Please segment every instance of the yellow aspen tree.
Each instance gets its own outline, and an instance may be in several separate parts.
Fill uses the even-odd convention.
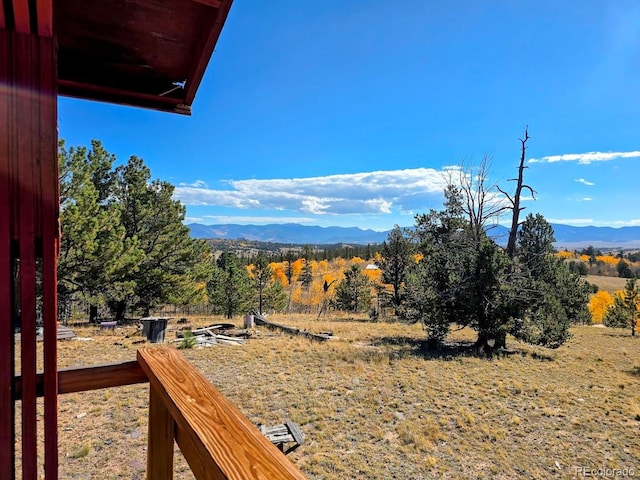
[[[608,307],[614,304],[613,298],[610,293],[604,290],[599,290],[598,292],[592,295],[589,304],[589,310],[592,316],[592,321],[597,324],[602,323],[605,314]]]
[[[600,261],[608,265],[617,265],[619,259],[613,256],[609,255],[599,255],[601,256],[596,256],[596,261]]]
[[[277,267],[275,268],[274,269],[273,278],[278,281],[284,286],[286,287],[288,286],[288,282],[287,277],[284,271],[281,267]]]
[[[320,260],[317,265],[317,272],[323,274],[328,272],[330,268],[329,263],[327,260]]]
[[[381,278],[382,274],[381,270],[379,268],[375,269],[366,269],[365,267],[364,271],[365,275],[369,278],[370,281],[375,282],[379,282],[380,278]]]
[[[291,263],[292,274],[292,278],[297,278],[300,274],[304,266],[304,260],[303,258],[299,258]]]

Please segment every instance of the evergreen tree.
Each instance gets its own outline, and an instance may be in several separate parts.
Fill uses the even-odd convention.
[[[306,256],[304,259],[304,263],[299,279],[301,282],[304,289],[308,291],[313,281],[313,268],[310,260]]]
[[[589,286],[569,271],[563,261],[553,256],[553,230],[541,215],[529,215],[519,231],[513,263],[506,253],[487,236],[485,222],[491,218],[490,212],[499,210],[482,204],[487,194],[481,176],[476,176],[476,188],[461,180],[462,188],[450,184],[445,191],[446,202],[444,210],[416,216],[416,236],[422,260],[408,271],[406,282],[406,300],[403,304],[402,313],[406,318],[423,323],[431,344],[438,343],[446,337],[452,324],[471,327],[479,333],[476,346],[488,352],[506,345],[506,334],[511,333],[525,341],[550,347],[560,346],[569,337],[568,328],[571,323],[586,321],[589,316],[587,306]]]
[[[392,231],[389,233],[388,240],[382,244],[382,251],[379,260],[376,262],[380,268],[382,273],[382,282],[393,286],[393,296],[392,301],[397,315],[403,300],[403,290],[406,278],[407,270],[410,265],[413,261],[412,254],[414,250],[414,246],[409,237],[406,231],[395,225]]]
[[[251,269],[251,275],[254,287],[258,300],[258,313],[262,314],[264,312],[263,303],[265,292],[271,282],[272,282],[273,270],[270,266],[266,257],[260,253],[257,257]]]
[[[627,261],[622,258],[617,262],[616,269],[618,273],[618,276],[622,278],[630,278],[634,277],[634,274],[629,265]]]
[[[99,141],[92,141],[92,150],[82,147],[66,150],[62,139],[59,145],[61,208],[61,228],[62,232],[58,265],[58,292],[63,302],[76,293],[81,293],[90,304],[90,322],[97,321],[98,306],[114,298],[121,299],[133,293],[134,283],[127,277],[128,273],[136,269],[142,255],[136,238],[127,238],[121,222],[120,210],[116,204],[107,203],[112,177],[111,167],[115,157],[107,153]]]
[[[365,310],[369,307],[371,300],[370,282],[367,276],[361,271],[359,264],[353,264],[351,268],[344,271],[345,278],[337,285],[335,302],[338,309],[350,312],[360,312]]]
[[[264,291],[264,295],[263,304],[265,311],[281,312],[287,306],[287,293],[285,287],[278,280],[274,280],[269,283]]]
[[[581,280],[579,274],[571,273],[565,262],[553,255],[553,244],[555,240],[552,227],[541,214],[528,214],[517,235],[515,286],[518,292],[519,314],[511,332],[517,337],[530,343],[556,347],[565,342],[569,337],[568,327],[574,323],[588,323],[591,318],[587,308],[590,291],[589,286]]]
[[[170,183],[157,180],[151,181],[151,173],[140,158],[132,156],[126,165],[118,167],[115,171],[111,201],[118,204],[121,210],[121,220],[127,239],[137,239],[138,247],[145,254],[136,269],[130,272],[127,278],[135,284],[132,297],[114,302],[116,318],[123,318],[127,303],[147,316],[151,308],[159,304],[168,302],[172,294],[188,276],[192,275],[197,266],[207,259],[208,246],[206,242],[191,239],[188,227],[183,224],[185,209],[181,202],[172,199],[174,188]]]
[[[502,250],[486,236],[483,230],[477,231],[465,216],[460,189],[450,184],[445,193],[446,201],[444,210],[439,212],[432,210],[429,214],[416,216],[416,236],[419,241],[418,250],[423,256],[422,260],[411,269],[407,277],[407,300],[403,306],[402,313],[405,318],[422,322],[426,330],[429,343],[433,345],[444,339],[453,323],[463,326],[469,326],[478,331],[478,344],[484,347],[505,335],[506,294],[501,287],[501,275],[508,263],[508,259]]]
[[[603,321],[605,326],[617,328],[630,328],[632,336],[635,336],[635,329],[637,322],[640,317],[640,312],[638,309],[640,305],[640,290],[637,284],[637,279],[631,278],[626,281],[625,288],[621,295],[616,295],[613,305],[608,308],[605,314]]]
[[[250,278],[245,268],[239,266],[237,257],[233,253],[223,252],[217,260],[210,280],[207,284],[207,289],[213,313],[222,314],[231,319],[236,314],[250,310],[253,297],[253,291]]]

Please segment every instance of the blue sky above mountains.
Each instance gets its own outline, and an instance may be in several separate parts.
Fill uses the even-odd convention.
[[[413,215],[441,205],[446,173],[461,164],[477,165],[486,154],[491,160],[493,180],[509,191],[508,179],[515,175],[525,125],[529,125],[526,180],[536,191],[536,200],[526,201],[527,211],[539,212],[555,223],[609,226],[640,225],[640,210],[635,201],[640,171],[640,3],[630,0],[513,2],[509,0],[455,0],[443,2],[368,0],[309,2],[305,0],[241,1],[234,4],[189,117],[61,98],[59,112],[60,135],[71,145],[86,145],[96,137],[123,162],[132,154],[143,157],[155,177],[176,184],[176,196],[188,206],[188,223],[291,223],[363,227],[382,230],[413,224]]]

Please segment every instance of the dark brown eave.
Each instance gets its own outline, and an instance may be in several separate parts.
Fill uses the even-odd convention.
[[[58,46],[58,87],[61,95],[185,114],[190,114],[193,101],[217,42],[233,0],[111,0],[107,2],[88,2],[84,0],[58,0],[54,5],[54,20]]]

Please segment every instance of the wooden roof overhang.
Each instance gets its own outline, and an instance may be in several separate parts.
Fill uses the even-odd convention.
[[[58,88],[61,95],[130,105],[186,114],[191,114],[191,106],[231,6],[231,0],[115,0],[92,2],[85,0],[54,0],[54,28],[58,43]]]
[[[58,85],[60,94],[74,97],[118,103],[186,114],[190,114],[191,106],[231,6],[232,0],[111,0],[107,1],[57,0],[54,4],[55,26],[58,44]]]
[[[231,6],[233,0],[111,0],[107,1],[59,0],[3,0],[0,10],[0,27],[24,32],[36,31],[43,36],[50,36],[51,24],[58,48],[58,91],[60,95],[141,107],[190,115],[193,101]]]

